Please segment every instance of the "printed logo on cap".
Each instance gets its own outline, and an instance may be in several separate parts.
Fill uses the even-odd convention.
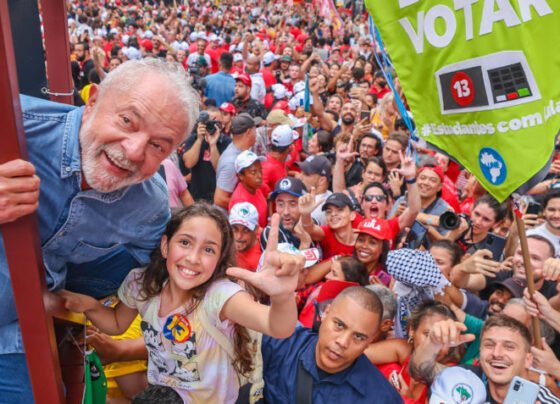
[[[238,213],[239,213],[239,215],[243,217],[247,217],[250,213],[248,209],[246,208],[241,208]]]
[[[473,391],[472,387],[464,383],[460,383],[453,386],[452,394],[453,402],[459,404],[467,404],[471,403],[473,395]]]
[[[286,190],[290,188],[291,186],[291,181],[288,179],[284,179],[280,181],[279,188],[282,190]]]
[[[372,229],[376,231],[381,231],[381,225],[377,223],[375,219],[371,219],[371,220],[365,222],[362,226],[364,228],[368,228]]]

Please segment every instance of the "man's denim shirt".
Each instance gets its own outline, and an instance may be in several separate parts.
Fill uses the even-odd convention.
[[[41,181],[38,215],[42,252],[49,290],[63,288],[68,264],[83,264],[107,255],[122,247],[137,261],[143,265],[148,264],[151,251],[157,246],[170,215],[166,185],[161,177],[156,176],[142,183],[109,193],[101,193],[91,189],[84,191],[80,190],[82,181],[80,147],[78,137],[83,109],[25,96],[20,96],[29,156]],[[0,353],[19,353],[23,351],[2,237],[0,233]]]

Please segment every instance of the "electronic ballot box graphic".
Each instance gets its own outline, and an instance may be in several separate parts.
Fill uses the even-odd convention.
[[[523,52],[519,51],[504,51],[467,60],[443,67],[436,72],[436,81],[438,89],[442,114],[449,114],[476,111],[484,111],[513,106],[537,100],[541,98],[536,82]]]

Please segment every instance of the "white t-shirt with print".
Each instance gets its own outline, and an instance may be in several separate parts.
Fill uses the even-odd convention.
[[[237,374],[228,355],[201,325],[197,313],[201,310],[205,310],[209,321],[229,339],[233,340],[233,323],[228,320],[220,321],[219,314],[226,301],[243,289],[238,285],[226,279],[215,281],[208,289],[204,298],[195,311],[185,316],[185,307],[180,307],[161,317],[159,316],[160,296],[141,301],[141,276],[145,268],[140,268],[131,271],[119,289],[118,295],[122,303],[130,308],[137,309],[142,318],[141,327],[149,354],[148,367],[148,383],[156,385],[164,385],[174,388],[186,403],[234,403],[237,398],[239,387]],[[171,318],[178,320],[164,331],[167,322]]]

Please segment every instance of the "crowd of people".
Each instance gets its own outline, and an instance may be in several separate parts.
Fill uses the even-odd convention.
[[[405,93],[394,70],[389,76],[379,64],[379,48],[369,35],[366,17],[341,10],[341,30],[320,15],[320,2],[152,2],[67,1],[68,23],[76,108],[23,96],[21,100],[30,161],[16,160],[0,165],[0,224],[37,212],[48,288],[58,292],[69,310],[84,313],[90,322],[85,340],[101,357],[108,380],[107,403],[326,403],[341,402],[408,403],[502,403],[524,390],[519,403],[560,403],[560,286],[560,158],[554,157],[547,177],[514,202],[500,203],[486,192],[470,172],[443,154],[415,142],[413,112],[408,110]],[[4,248],[0,252],[0,402],[33,403]],[[526,269],[514,215],[520,215],[525,225],[536,292],[528,293]],[[537,318],[543,341],[534,341],[533,318]],[[395,93],[388,87],[387,78],[394,77]]]

